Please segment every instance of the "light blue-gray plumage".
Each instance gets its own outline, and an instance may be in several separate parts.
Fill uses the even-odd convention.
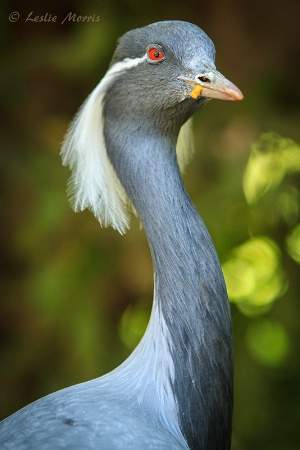
[[[181,126],[211,98],[238,100],[242,98],[240,91],[214,69],[214,45],[204,32],[195,25],[179,21],[167,21],[154,24],[126,33],[121,39],[113,57],[110,70],[85,104],[74,122],[63,149],[64,162],[71,166],[73,173],[71,189],[76,209],[89,207],[104,225],[111,224],[122,232],[126,224],[127,196],[139,216],[148,238],[154,266],[155,288],[152,313],[146,333],[137,348],[121,366],[103,377],[65,389],[38,400],[12,415],[0,424],[0,449],[27,450],[154,449],[179,449],[230,450],[233,378],[231,318],[224,280],[216,252],[206,229],[183,185],[176,157],[176,143]],[[152,60],[153,48],[160,52],[158,61]],[[108,169],[102,173],[98,161]],[[123,214],[122,224],[117,218]]]

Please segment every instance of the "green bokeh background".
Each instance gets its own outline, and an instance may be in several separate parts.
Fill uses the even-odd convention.
[[[0,380],[0,418],[5,417],[30,402],[50,392],[103,374],[118,365],[138,342],[148,320],[153,290],[152,267],[146,239],[137,219],[133,218],[131,229],[123,238],[111,229],[102,229],[89,212],[75,214],[68,205],[65,192],[69,171],[61,165],[59,154],[61,142],[71,119],[80,105],[106,71],[118,37],[127,30],[162,19],[179,19],[191,21],[202,27],[214,41],[217,49],[217,68],[244,91],[245,99],[238,103],[212,101],[194,120],[196,154],[184,177],[187,188],[213,238],[223,266],[232,305],[235,345],[235,403],[232,450],[295,450],[300,448],[300,293],[300,229],[299,225],[300,209],[300,35],[298,2],[219,0],[201,1],[147,1],[125,0],[81,1],[60,2],[14,1],[1,3],[1,221]],[[71,12],[79,16],[100,16],[99,22],[62,21]],[[56,22],[25,21],[31,11],[34,15],[58,16]],[[19,21],[9,22],[10,12],[20,12]]]

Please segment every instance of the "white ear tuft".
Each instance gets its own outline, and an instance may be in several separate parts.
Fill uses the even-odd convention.
[[[104,77],[88,97],[76,115],[66,135],[61,152],[63,163],[71,168],[72,172],[68,190],[72,206],[76,212],[86,209],[90,209],[102,226],[111,226],[123,234],[129,226],[129,210],[132,206],[122,185],[107,155],[103,130],[104,123],[103,110],[103,103],[106,92],[118,74],[131,68],[142,62],[145,57],[132,59],[128,58],[116,63],[109,69]],[[180,170],[183,171],[193,154],[193,147],[191,127],[191,119],[182,126],[179,134],[176,151]]]
[[[192,158],[194,153],[194,146],[192,128],[192,117],[181,127],[178,138],[177,142],[176,151],[178,163],[181,173],[184,173],[185,168]]]
[[[63,164],[70,166],[72,173],[69,183],[69,192],[72,205],[75,211],[81,211],[87,208],[91,210],[102,226],[111,226],[123,234],[129,226],[129,220],[128,207],[130,203],[123,187],[120,182],[107,154],[103,132],[103,102],[106,92],[118,73],[133,67],[141,62],[143,58],[128,59],[114,64],[86,100],[75,117],[66,135],[61,152]]]

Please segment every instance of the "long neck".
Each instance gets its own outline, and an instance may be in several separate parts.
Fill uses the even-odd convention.
[[[226,291],[218,259],[209,235],[203,223],[186,192],[177,165],[174,139],[147,133],[137,132],[132,135],[124,136],[122,143],[115,141],[113,136],[106,132],[106,139],[110,159],[142,222],[148,238],[154,264],[155,282],[154,307],[147,333],[141,345],[149,349],[151,345],[151,340],[155,341],[157,332],[163,341],[159,343],[163,352],[166,348],[172,362],[168,370],[167,356],[161,363],[166,366],[166,370],[162,372],[175,399],[180,429],[191,449],[230,449],[230,439],[232,399],[232,378],[231,323]],[[148,354],[157,359],[157,354],[148,350]]]

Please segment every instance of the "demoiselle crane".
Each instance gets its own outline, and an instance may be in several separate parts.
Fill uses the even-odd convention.
[[[67,388],[47,396],[27,406],[3,421],[0,426],[0,448],[19,450],[162,449],[228,450],[230,446],[232,410],[233,371],[232,339],[230,310],[220,264],[209,234],[184,188],[180,171],[189,157],[188,149],[180,144],[182,135],[187,133],[190,117],[212,98],[238,101],[244,97],[238,88],[217,72],[214,62],[215,48],[208,36],[194,24],[181,21],[162,21],[128,32],[120,39],[107,73],[87,99],[72,123],[62,148],[63,163],[71,167],[70,191],[75,210],[91,209],[103,226],[111,226],[123,233],[128,226],[131,205],[137,213],[147,235],[154,266],[154,299],[149,325],[140,343],[125,362],[105,376]]]

